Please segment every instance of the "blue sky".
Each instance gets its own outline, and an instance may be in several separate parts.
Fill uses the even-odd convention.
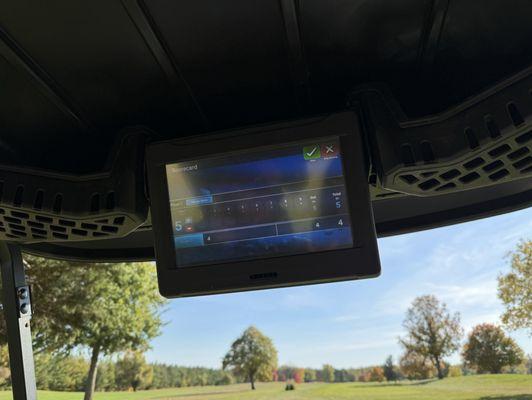
[[[464,329],[468,332],[476,323],[487,322],[497,323],[503,307],[497,297],[497,276],[509,270],[508,252],[514,249],[520,238],[532,238],[532,208],[525,210],[477,221],[412,234],[380,239],[379,245],[382,267],[382,277],[369,280],[171,300],[164,315],[167,324],[161,336],[154,340],[148,356],[148,360],[191,366],[220,367],[222,358],[234,339],[249,325],[255,325],[273,340],[279,352],[279,363],[310,367],[319,367],[326,362],[338,367],[355,367],[382,363],[389,353],[397,357],[402,353],[396,338],[403,333],[401,324],[406,310],[415,296],[432,293],[445,302],[450,310],[460,312]],[[532,340],[523,331],[510,333],[527,353],[532,353]],[[456,353],[449,360],[455,364],[461,360]]]

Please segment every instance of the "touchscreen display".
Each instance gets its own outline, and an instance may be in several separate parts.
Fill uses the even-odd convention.
[[[352,247],[353,242],[341,156],[338,138],[332,138],[241,153],[165,165],[166,170],[177,267],[201,265],[331,250]]]

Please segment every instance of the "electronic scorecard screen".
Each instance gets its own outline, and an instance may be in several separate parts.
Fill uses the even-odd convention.
[[[177,267],[184,267],[204,264],[296,254],[353,247],[353,243],[340,144],[337,137],[278,146],[270,149],[250,151],[246,154],[222,156],[165,165]]]
[[[191,296],[374,277],[381,273],[368,187],[366,161],[357,115],[351,111],[324,117],[151,144],[147,150],[147,171],[159,287],[165,297]]]

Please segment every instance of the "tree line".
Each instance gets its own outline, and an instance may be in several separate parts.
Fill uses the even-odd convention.
[[[195,386],[218,386],[249,382],[244,376],[235,376],[232,372],[221,369],[198,367],[189,367],[158,363],[147,363],[141,353],[128,352],[116,359],[105,359],[99,362],[95,389],[101,392],[146,390]],[[414,370],[408,365],[396,364],[390,355],[383,364],[359,368],[336,368],[328,363],[319,368],[305,368],[284,365],[273,369],[271,375],[260,377],[259,381],[269,381],[303,383],[321,382],[328,383],[363,382],[393,382],[405,380],[428,379],[437,377],[437,371],[433,368]],[[87,374],[90,366],[86,358],[79,355],[56,355],[41,353],[36,355],[36,381],[39,390],[68,391],[83,391],[86,386]],[[453,377],[476,374],[478,371],[465,365],[450,365],[445,363],[443,367],[444,377]],[[509,373],[532,374],[532,355],[522,363],[512,367],[504,367],[503,372]],[[0,367],[0,388],[6,389],[10,387],[8,367]],[[8,356],[5,347],[0,352],[4,360]]]
[[[233,375],[221,369],[217,369],[198,367],[188,367],[158,363],[147,363],[142,353],[129,351],[114,359],[104,359],[99,362],[95,387],[97,391],[132,391],[178,387],[227,385],[237,382]],[[87,379],[90,363],[85,357],[78,355],[40,353],[35,356],[36,383],[39,390],[65,391],[84,391],[87,385]],[[9,371],[7,365],[7,349],[4,345],[0,350],[0,358],[2,366],[0,370],[0,388],[6,389],[10,388]]]
[[[376,366],[361,373],[355,370],[337,370],[327,364],[320,370],[285,367],[277,370],[277,353],[272,341],[254,327],[250,327],[233,344],[223,363],[223,369],[229,368],[237,376],[250,382],[253,390],[256,379],[265,380],[291,379],[297,382],[318,380],[326,382],[398,380],[403,378],[412,379],[427,379],[435,376],[440,379],[450,375],[455,376],[463,373],[464,369],[478,373],[500,373],[504,371],[511,372],[521,371],[530,372],[530,355],[527,363],[523,351],[512,338],[507,335],[501,326],[487,323],[476,325],[468,336],[465,344],[461,347],[464,331],[460,323],[460,313],[450,313],[445,304],[432,295],[426,295],[415,298],[402,323],[407,335],[399,338],[399,343],[403,349],[398,368],[393,365],[393,361],[390,356],[382,367]],[[506,309],[501,319],[508,329],[527,329],[532,336],[532,240],[521,242],[511,258],[511,270],[508,274],[500,276],[498,294]],[[465,368],[451,368],[445,359],[460,349]]]
[[[413,307],[407,312],[406,325],[412,329],[405,338],[399,339],[406,351],[395,365],[392,355],[388,357],[383,364],[361,368],[338,369],[328,363],[319,368],[303,368],[295,366],[277,366],[277,355],[272,341],[254,327],[248,328],[233,344],[224,361],[223,368],[229,370],[239,382],[245,381],[251,383],[251,388],[255,389],[255,381],[275,381],[300,383],[321,382],[331,383],[346,382],[376,382],[410,380],[421,380],[487,373],[509,373],[532,374],[532,355],[525,357],[523,352],[515,342],[505,334],[502,328],[492,324],[481,324],[474,327],[462,349],[463,365],[451,365],[443,359],[451,353],[451,349],[457,350],[460,331],[458,318],[452,317],[450,321],[456,325],[449,328],[441,320],[449,322],[445,305],[439,303],[435,296],[422,296],[414,301]],[[417,325],[411,325],[411,321],[418,321]]]
[[[150,340],[159,334],[162,323],[161,310],[165,303],[157,291],[154,266],[150,263],[90,264],[43,259],[26,256],[25,261],[37,313],[32,323],[36,355],[37,383],[40,389],[85,391],[85,400],[91,400],[95,389],[106,391],[150,389],[187,386],[231,384],[237,382],[249,382],[254,389],[256,381],[332,382],[373,381],[438,378],[472,373],[531,372],[530,355],[526,361],[522,351],[500,326],[489,324],[478,325],[469,334],[461,352],[464,362],[463,366],[450,366],[445,359],[460,349],[463,333],[459,314],[450,312],[436,297],[429,295],[416,298],[408,310],[403,325],[407,334],[398,340],[404,351],[397,364],[389,357],[383,365],[364,368],[338,369],[328,364],[319,369],[278,366],[277,353],[273,341],[254,327],[248,328],[232,345],[223,360],[221,369],[193,368],[171,365],[146,363],[142,352],[148,349]],[[532,241],[521,242],[511,258],[511,272],[499,277],[499,296],[506,308],[501,319],[507,329],[527,329],[532,335]],[[10,385],[4,319],[0,318],[0,376],[0,384]],[[89,351],[89,360],[79,355],[81,350]]]

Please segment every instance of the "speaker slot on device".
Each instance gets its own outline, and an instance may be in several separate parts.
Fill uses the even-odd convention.
[[[429,190],[439,185],[440,182],[436,179],[431,179],[429,180],[424,182],[418,185],[420,189],[425,190],[423,191]]]
[[[489,151],[488,154],[492,157],[497,157],[511,150],[510,146],[506,144],[502,144],[504,145],[499,146],[496,148]]]
[[[477,173],[475,171],[464,176],[459,179],[462,183],[469,183],[474,181],[479,178],[480,178],[480,175]]]
[[[475,149],[479,147],[479,143],[477,138],[472,129],[470,128],[466,128],[464,132],[465,134],[466,139],[470,149]]]
[[[500,137],[501,135],[500,131],[497,125],[491,116],[487,116],[485,117],[485,121],[486,129],[488,130],[490,137],[494,139]]]
[[[524,120],[516,105],[513,103],[508,103],[507,108],[508,113],[514,125],[514,126],[518,126],[524,123]]]
[[[506,169],[502,169],[490,175],[489,177],[492,181],[496,181],[501,179],[506,176],[509,175],[509,171]]]
[[[464,167],[469,170],[473,169],[481,165],[485,162],[483,158],[478,157],[471,160],[469,161],[464,164]]]
[[[527,147],[523,147],[519,149],[507,155],[510,160],[515,160],[528,153],[529,153],[529,149]]]
[[[62,206],[63,196],[60,194],[56,194],[53,204],[52,209],[55,213],[60,213],[62,208]]]
[[[519,161],[514,163],[513,165],[516,169],[520,169],[527,166],[532,163],[532,156],[529,156]]]

